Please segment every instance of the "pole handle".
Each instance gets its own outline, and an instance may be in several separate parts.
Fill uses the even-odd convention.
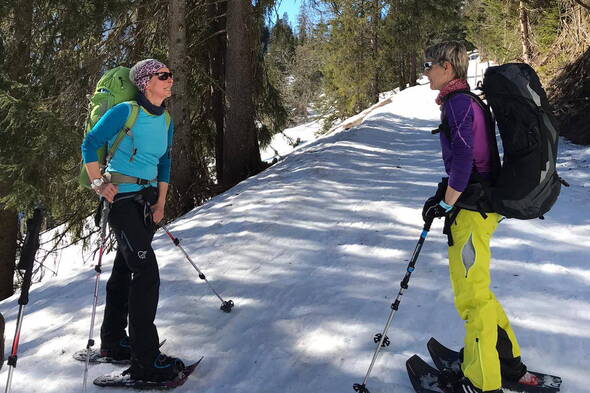
[[[435,218],[427,218],[429,219],[425,220],[423,228],[423,231],[429,232],[434,219]]]

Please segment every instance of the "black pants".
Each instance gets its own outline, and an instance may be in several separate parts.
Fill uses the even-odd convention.
[[[146,206],[136,200],[134,193],[118,194],[111,208],[108,222],[115,235],[118,246],[113,268],[106,289],[106,302],[103,323],[101,329],[101,347],[106,348],[118,345],[119,341],[126,336],[127,319],[129,319],[129,335],[133,360],[148,364],[152,363],[159,352],[159,337],[154,323],[159,297],[159,272],[156,258],[151,243],[155,231],[150,215],[146,220]],[[155,204],[158,192],[151,188],[141,193],[145,200]]]

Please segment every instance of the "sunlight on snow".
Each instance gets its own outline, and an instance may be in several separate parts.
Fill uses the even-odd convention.
[[[583,326],[571,324],[566,324],[562,318],[552,318],[546,315],[536,315],[534,316],[520,317],[511,319],[511,324],[525,328],[545,332],[549,332],[557,334],[563,334],[583,338],[590,338],[590,330],[587,326]]]
[[[492,268],[494,270],[516,271],[521,270],[525,270],[544,273],[554,275],[567,275],[576,277],[590,284],[590,270],[586,270],[572,267],[564,267],[564,266],[552,263],[543,263],[527,261],[518,261],[495,259]]]

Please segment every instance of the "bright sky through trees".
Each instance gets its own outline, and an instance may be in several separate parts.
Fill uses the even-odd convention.
[[[297,21],[297,17],[301,5],[304,0],[279,0],[275,11],[271,17],[271,19],[273,22],[278,18],[282,17],[284,13],[288,14],[289,23],[290,23],[292,27],[296,28]]]

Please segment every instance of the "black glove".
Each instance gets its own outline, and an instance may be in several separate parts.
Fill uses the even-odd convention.
[[[445,217],[453,208],[453,206],[447,204],[436,196],[433,196],[426,201],[423,208],[422,215],[425,222],[432,219],[437,218]]]

